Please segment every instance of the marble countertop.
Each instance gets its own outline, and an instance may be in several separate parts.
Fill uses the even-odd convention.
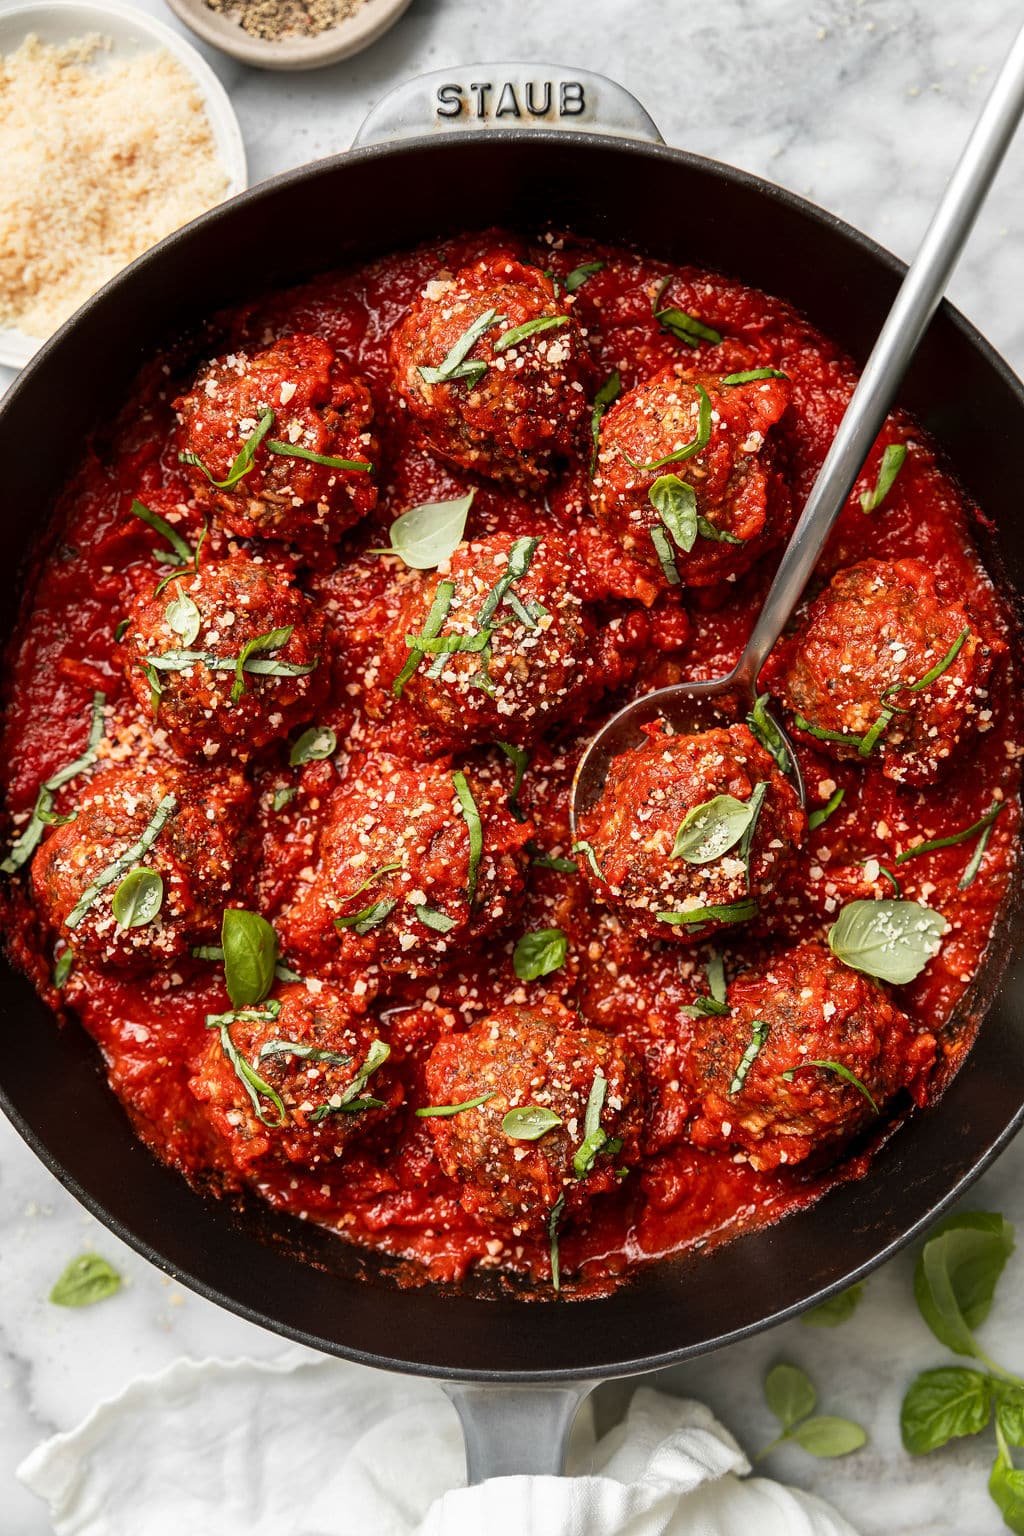
[[[442,65],[499,58],[547,60],[610,73],[634,90],[669,141],[763,174],[827,207],[909,258],[1013,33],[1014,16],[1004,0],[974,0],[969,8],[918,0],[727,0],[683,13],[675,0],[558,0],[416,0],[394,31],[362,56],[322,72],[289,76],[251,71],[203,49],[230,92],[242,123],[253,181],[347,146],[372,102],[401,79]],[[35,1499],[13,1482],[13,1467],[40,1438],[78,1422],[99,1398],[181,1354],[274,1356],[283,1343],[176,1286],[108,1234],[65,1193],[4,1122],[0,1121],[0,1506],[4,1536],[46,1536],[51,1524]],[[912,1300],[912,1255],[903,1255],[874,1277],[855,1318],[837,1331],[812,1330],[795,1323],[666,1374],[666,1384],[707,1401],[752,1452],[773,1436],[759,1386],[766,1365],[781,1357],[804,1365],[821,1388],[822,1409],[858,1418],[871,1434],[867,1448],[841,1462],[816,1463],[796,1448],[780,1449],[765,1470],[829,1497],[866,1536],[977,1536],[1003,1528],[984,1491],[992,1450],[987,1436],[915,1462],[899,1447],[898,1410],[904,1387],[917,1370],[944,1362],[944,1352],[921,1323]],[[951,288],[951,295],[1019,372],[1024,370],[1024,308],[1019,302],[1024,226],[1024,135],[1011,152]],[[129,1284],[117,1299],[79,1312],[52,1307],[45,1296],[67,1260],[87,1246],[99,1250],[124,1273]],[[1010,1367],[1024,1368],[1024,1258],[1011,1262],[983,1338],[990,1353]],[[968,1202],[1024,1223],[1024,1142],[1017,1142],[982,1180]],[[601,1389],[601,1416],[614,1415],[629,1387],[617,1383]],[[176,25],[159,0],[140,0],[144,7]]]

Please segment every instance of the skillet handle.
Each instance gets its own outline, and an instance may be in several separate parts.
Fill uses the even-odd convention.
[[[579,1409],[597,1383],[575,1382],[538,1387],[447,1382],[440,1384],[458,1412],[465,1438],[468,1484],[473,1485],[495,1477],[522,1475],[562,1475],[568,1443]]]
[[[661,134],[643,106],[628,90],[610,79],[590,71],[542,64],[507,62],[503,64],[471,64],[423,74],[393,89],[373,107],[355,136],[353,147],[453,131],[531,130],[531,128],[588,131],[618,137],[663,142]]]

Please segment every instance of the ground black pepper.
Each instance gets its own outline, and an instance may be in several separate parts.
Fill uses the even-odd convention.
[[[266,41],[279,41],[283,39],[317,35],[347,20],[362,4],[364,0],[204,0],[209,9],[235,19],[246,33]]]

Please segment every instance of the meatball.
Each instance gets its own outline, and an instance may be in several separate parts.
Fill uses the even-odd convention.
[[[153,761],[145,769],[118,767],[99,772],[81,795],[74,820],[55,829],[35,855],[31,875],[35,900],[52,928],[60,932],[75,953],[112,966],[150,965],[186,954],[190,946],[217,936],[224,907],[245,896],[249,845],[247,825],[253,794],[239,770],[226,768],[215,774]],[[118,890],[140,867],[160,877],[158,882],[133,879],[138,898],[127,911],[115,916]]]
[[[870,560],[838,572],[824,592],[811,604],[799,632],[786,647],[779,692],[795,716],[796,728],[835,758],[869,761],[878,753],[884,775],[912,786],[933,783],[942,776],[959,742],[973,733],[988,699],[987,686],[992,664],[991,652],[966,609],[959,602],[938,596],[932,572],[916,559],[893,561]]]
[[[158,594],[140,593],[131,610],[122,651],[127,680],[141,708],[152,713],[179,752],[209,759],[246,755],[287,734],[296,724],[307,722],[326,691],[328,679],[323,659],[324,619],[282,570],[240,554],[223,561],[205,563],[197,573],[180,576]]]
[[[332,1168],[349,1147],[390,1115],[403,1098],[402,1088],[387,1065],[388,1049],[371,1024],[354,1016],[340,993],[324,985],[314,997],[303,983],[281,987],[279,995],[256,1008],[209,1018],[210,1037],[189,1086],[197,1099],[208,1106],[208,1114],[234,1165],[243,1173],[255,1174],[261,1159],[315,1169],[321,1162]],[[239,1057],[249,1070],[234,1065]]]
[[[522,1231],[544,1225],[557,1199],[565,1194],[567,1212],[582,1208],[593,1196],[617,1187],[616,1171],[638,1161],[644,1116],[643,1086],[640,1065],[621,1037],[578,1026],[575,1016],[555,1004],[542,1010],[509,1007],[492,1014],[463,1034],[445,1038],[435,1046],[424,1069],[431,1105],[459,1104],[490,1093],[487,1102],[448,1117],[429,1118],[437,1158],[445,1173],[460,1183],[462,1207],[485,1222]],[[517,1139],[502,1127],[509,1110],[536,1106],[558,1117],[538,1139]],[[599,1126],[606,1140],[595,1136],[584,1150],[586,1109],[592,1096],[600,1102]]]
[[[449,463],[494,479],[535,486],[547,480],[576,447],[585,418],[589,416],[590,365],[581,333],[547,275],[499,251],[452,276],[443,276],[429,283],[394,335],[391,354],[396,389],[403,405],[411,412],[427,445]]]
[[[728,925],[754,918],[788,869],[806,832],[806,819],[794,788],[744,724],[689,735],[667,735],[662,721],[647,728],[647,741],[613,761],[600,799],[579,818],[577,858],[592,891],[651,937],[693,943]]]
[[[392,693],[409,703],[429,728],[433,745],[459,745],[504,740],[520,743],[534,742],[553,722],[578,715],[595,696],[624,682],[633,664],[619,621],[614,620],[600,632],[580,593],[585,579],[567,540],[555,533],[539,539],[498,535],[458,546],[447,574],[412,588],[384,642],[381,677]],[[433,653],[407,643],[427,635],[443,644],[462,642],[467,648]]]
[[[198,505],[240,536],[307,542],[333,541],[375,507],[378,493],[372,476],[379,449],[373,430],[373,404],[368,390],[327,342],[313,335],[287,335],[260,352],[237,351],[208,363],[200,372],[191,390],[174,403],[179,414],[178,446]],[[248,443],[252,452],[249,467],[239,474],[238,456]],[[325,458],[345,461],[345,465],[317,462]]]
[[[420,766],[381,753],[354,762],[327,809],[319,842],[319,858],[302,893],[278,924],[287,953],[323,964],[333,958],[361,968],[374,963],[389,972],[431,973],[442,960],[464,956],[468,946],[501,931],[518,910],[523,889],[529,827],[516,821],[508,809],[509,783],[487,764],[453,772],[442,764]]]
[[[777,464],[777,451],[768,434],[782,416],[789,399],[789,382],[775,377],[732,386],[707,373],[685,376],[673,365],[623,395],[602,418],[596,472],[591,485],[591,502],[598,523],[638,560],[651,567],[661,567],[670,582],[695,587],[709,586],[747,571],[762,554],[789,531],[792,509],[789,491]],[[702,445],[690,456],[674,457],[694,442]]]
[[[937,1043],[893,1004],[879,983],[842,965],[823,944],[811,942],[775,955],[764,971],[748,971],[731,983],[727,992],[730,1014],[701,1020],[699,1037],[683,1068],[684,1081],[698,1103],[689,1134],[695,1145],[740,1152],[759,1171],[799,1162],[813,1154],[835,1148],[863,1128],[900,1089],[914,1085],[933,1063]],[[837,1068],[854,1075],[851,1083]]]

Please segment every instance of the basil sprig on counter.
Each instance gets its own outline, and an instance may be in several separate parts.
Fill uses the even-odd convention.
[[[662,307],[662,300],[673,279],[670,275],[665,277],[652,300],[652,312],[661,329],[692,347],[698,347],[702,341],[714,345],[721,344],[722,334],[675,306]]]
[[[308,1117],[311,1123],[319,1123],[336,1113],[352,1114],[375,1108],[384,1107],[384,1101],[374,1097],[362,1095],[362,1090],[371,1076],[388,1060],[391,1054],[391,1047],[379,1038],[371,1042],[363,1062],[351,1081],[341,1093],[314,1110]]]
[[[95,763],[99,744],[104,735],[106,694],[97,690],[93,696],[90,726],[86,749],[80,756],[52,775],[40,786],[32,814],[24,829],[14,841],[0,866],[3,873],[14,874],[30,859],[42,837],[44,825],[60,824],[53,811],[54,797],[58,789],[73,781]],[[72,820],[72,816],[60,820]]]
[[[566,315],[536,317],[511,328],[500,336],[494,343],[493,350],[496,355],[501,354],[523,341],[536,334],[540,334],[552,329],[561,328],[569,323],[570,317]]]
[[[121,855],[109,864],[90,882],[65,920],[65,927],[72,932],[78,926],[104,890],[116,881],[120,881],[123,876],[144,858],[152,847],[166,823],[178,810],[178,802],[175,794],[167,794],[160,802],[150,821],[137,841]]]
[[[681,858],[691,865],[704,865],[720,859],[742,839],[753,823],[763,797],[763,792],[756,802],[753,795],[745,802],[729,794],[721,794],[689,811],[679,826],[669,859]]]
[[[243,909],[227,908],[223,912],[221,933],[226,989],[235,1009],[253,1008],[262,1003],[273,986],[278,955],[278,941],[273,927],[261,914]]]
[[[854,1072],[844,1064],[835,1060],[806,1058],[794,1066],[783,1071],[781,1075],[784,1081],[793,1082],[797,1073],[809,1068],[824,1070],[838,1077],[856,1089],[865,1099],[875,1114],[880,1113],[879,1106],[868,1088]]]
[[[596,394],[592,410],[591,420],[592,453],[590,465],[590,477],[595,475],[599,446],[601,422],[606,411],[618,398],[621,392],[621,379],[619,371],[615,370],[609,375]]]
[[[703,386],[692,380],[692,387],[696,390],[698,397],[698,424],[695,436],[689,443],[657,460],[644,463],[634,460],[630,455],[622,453],[632,469],[643,472],[649,472],[660,469],[670,464],[685,461],[701,451],[710,441],[712,422],[712,411],[710,398]]]
[[[386,552],[397,554],[408,568],[418,570],[431,569],[450,559],[463,538],[467,519],[476,493],[472,488],[465,496],[446,501],[426,503],[410,508],[396,519],[389,528],[390,549]]]
[[[156,870],[139,866],[129,871],[114,893],[112,900],[112,909],[119,931],[144,926],[154,921],[161,909],[164,897],[164,884],[162,876]]]
[[[531,1104],[511,1108],[502,1119],[502,1130],[511,1140],[530,1141],[538,1140],[549,1131],[563,1123],[560,1117],[553,1111],[543,1106]]]
[[[906,444],[888,444],[883,453],[874,490],[861,494],[860,501],[862,511],[867,514],[874,512],[882,504],[892,487],[904,463],[908,452]]]
[[[911,900],[878,900],[857,900],[846,904],[828,934],[829,946],[836,958],[853,969],[896,985],[903,985],[915,979],[940,949],[947,922],[941,914]]]
[[[847,1455],[866,1444],[867,1436],[862,1427],[849,1419],[831,1415],[814,1415],[818,1395],[809,1377],[799,1368],[788,1363],[779,1363],[770,1369],[764,1380],[764,1394],[768,1407],[781,1426],[781,1433],[753,1459],[756,1464],[782,1443],[793,1441],[816,1458],[833,1458]]]
[[[483,361],[466,361],[468,354],[477,341],[493,326],[503,322],[506,317],[492,308],[482,314],[470,324],[453,345],[438,367],[419,366],[418,371],[425,384],[434,385],[466,380],[471,390],[486,375],[488,364]]]
[[[179,453],[179,461],[198,468],[211,484],[217,489],[232,489],[252,470],[257,449],[269,431],[274,421],[274,411],[268,408],[261,416],[257,425],[244,442],[225,479],[217,480],[198,455],[188,450]]]
[[[68,1307],[78,1307],[91,1305],[117,1293],[122,1286],[122,1276],[104,1259],[95,1253],[87,1252],[70,1261],[54,1285],[49,1295],[50,1302],[56,1305]]]
[[[801,1323],[810,1327],[835,1328],[841,1326],[853,1315],[862,1300],[866,1283],[862,1281],[854,1284],[828,1298],[802,1315]]]
[[[564,965],[568,949],[568,939],[565,933],[557,927],[523,934],[515,945],[513,964],[516,976],[522,980],[534,980],[552,973]]]

